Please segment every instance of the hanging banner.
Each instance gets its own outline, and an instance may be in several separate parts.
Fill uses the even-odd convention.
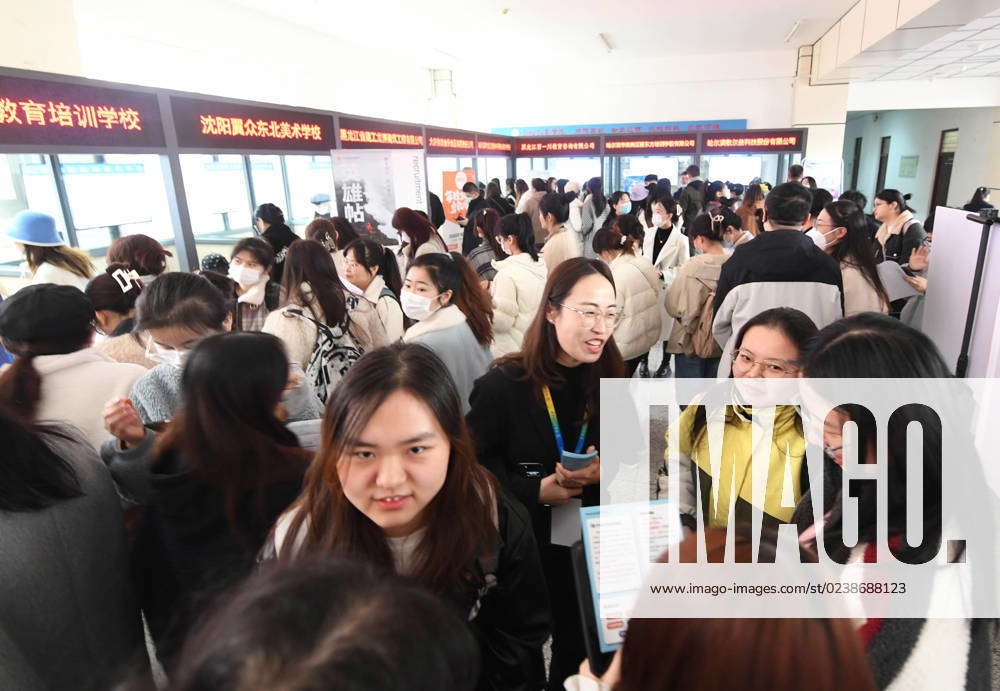
[[[253,149],[321,151],[334,147],[333,119],[328,116],[311,113],[225,102],[219,102],[171,96],[170,100],[179,147],[203,147],[217,149]]]
[[[398,248],[402,242],[400,235],[390,224],[396,208],[407,207],[427,212],[427,197],[423,156],[422,152],[370,151],[339,151],[332,152],[335,189],[338,213],[349,221],[362,237],[369,237],[387,246]]]
[[[461,188],[468,182],[476,182],[475,171],[469,167],[459,171],[446,171],[442,173],[442,188],[444,196],[443,201],[446,222],[439,230],[449,249],[455,251],[461,251],[464,230],[462,226],[457,223],[458,219],[465,217],[468,209],[468,200]]]
[[[0,76],[0,144],[79,145],[99,145],[103,147],[162,147],[166,144],[156,94],[100,87]]]

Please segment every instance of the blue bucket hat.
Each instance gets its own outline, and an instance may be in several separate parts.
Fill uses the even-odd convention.
[[[24,210],[16,214],[11,225],[5,233],[14,241],[27,245],[42,246],[60,246],[66,244],[62,239],[56,229],[55,220],[51,215],[28,210]]]

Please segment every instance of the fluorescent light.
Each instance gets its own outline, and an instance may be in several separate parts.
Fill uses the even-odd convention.
[[[788,43],[796,33],[801,26],[802,20],[797,20],[789,32],[786,36],[784,40],[785,43]]]
[[[609,53],[613,51],[614,47],[610,40],[609,36],[605,33],[599,33],[598,36],[607,49]]]

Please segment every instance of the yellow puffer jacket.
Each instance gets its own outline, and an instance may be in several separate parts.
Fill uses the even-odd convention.
[[[796,408],[790,405],[758,409],[752,418],[748,407],[731,406],[711,412],[706,423],[702,422],[696,438],[692,440],[697,410],[703,410],[703,406],[691,405],[684,410],[679,419],[680,489],[680,512],[693,517],[698,508],[695,481],[701,482],[703,518],[708,526],[726,528],[729,518],[730,497],[735,497],[736,524],[750,521],[750,507],[754,504],[751,460],[755,450],[759,455],[766,452],[765,444],[770,447],[762,507],[765,522],[788,523],[803,492],[801,480],[805,449],[801,419]],[[716,430],[723,421],[721,454],[710,453],[710,438],[717,441]],[[786,466],[790,479],[790,502],[783,502]],[[755,426],[758,448],[754,448]],[[717,464],[718,470],[713,472],[713,461]],[[720,497],[716,511],[715,504],[716,496]]]

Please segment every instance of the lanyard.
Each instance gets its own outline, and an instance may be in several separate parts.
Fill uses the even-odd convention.
[[[566,451],[560,427],[551,395],[550,391],[548,386],[543,386],[542,390],[546,405],[550,421],[558,448],[560,452]],[[578,454],[582,451],[589,423],[588,416],[585,414],[583,423],[574,453]]]

